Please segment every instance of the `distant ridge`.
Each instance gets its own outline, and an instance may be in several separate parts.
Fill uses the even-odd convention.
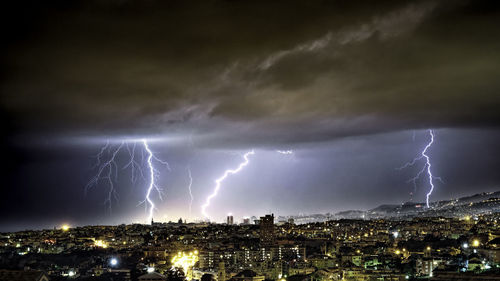
[[[425,202],[406,202],[402,204],[383,204],[372,209],[368,210],[347,210],[335,213],[281,217],[277,218],[283,221],[289,218],[293,218],[297,224],[303,223],[320,222],[335,219],[409,219],[416,217],[455,217],[476,216],[482,214],[488,214],[500,212],[500,191],[494,192],[485,192],[453,199],[430,202],[430,208],[427,208]]]

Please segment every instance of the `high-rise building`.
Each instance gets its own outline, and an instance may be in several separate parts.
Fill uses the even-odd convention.
[[[227,224],[229,225],[233,225],[234,223],[234,219],[232,215],[228,215],[227,218]]]
[[[274,246],[275,238],[274,213],[270,215],[264,215],[266,216],[260,218],[260,239],[261,247],[264,248],[270,248]]]
[[[218,281],[226,281],[226,276],[225,265],[224,261],[220,261],[222,262],[219,262],[218,273]]]

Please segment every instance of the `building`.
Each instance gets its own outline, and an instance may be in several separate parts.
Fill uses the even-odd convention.
[[[143,253],[145,258],[147,258],[166,259],[168,255],[164,248],[160,247],[149,247],[145,249],[144,249]]]
[[[430,258],[421,258],[417,260],[416,265],[416,270],[418,274],[425,276],[432,276],[432,273],[435,268],[439,265],[440,261]]]
[[[500,280],[500,276],[497,275],[499,274],[491,273],[487,273],[479,274],[469,273],[447,272],[436,272],[434,277],[429,280],[436,280],[450,281],[454,280],[459,281],[465,281],[463,280],[472,281],[476,280],[485,281],[498,281]]]
[[[265,276],[257,275],[257,273],[251,270],[244,270],[236,275],[229,280],[232,281],[263,281],[265,278]]]
[[[130,281],[131,279],[130,270],[128,269],[112,269],[105,273],[101,276],[110,280],[117,281]]]
[[[232,215],[228,215],[227,218],[227,224],[229,225],[233,225],[234,223],[234,219]]]
[[[138,279],[140,281],[162,281],[167,280],[167,277],[159,273],[155,272],[151,272],[144,275],[139,276]]]
[[[272,248],[275,243],[275,231],[274,218],[274,214],[270,214],[260,218],[260,239],[261,247],[264,248]]]
[[[227,278],[226,277],[225,263],[222,261],[220,262],[219,263],[218,272],[218,276],[217,281],[226,281]]]
[[[31,270],[25,270],[27,271],[19,270],[0,270],[0,281],[11,281],[15,280],[32,281],[49,281],[49,279],[45,273],[41,271]]]

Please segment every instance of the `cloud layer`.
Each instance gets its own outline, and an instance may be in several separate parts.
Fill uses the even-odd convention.
[[[494,35],[500,23],[498,4],[491,1],[381,1],[375,8],[363,1],[277,1],[273,2],[203,1],[196,5],[172,1],[77,1],[63,6],[54,2],[32,5],[30,9],[13,6],[4,20],[16,27],[8,33],[9,43],[4,48],[0,105],[10,126],[22,134],[99,136],[104,135],[189,135],[201,144],[214,145],[261,143],[283,144],[330,140],[336,137],[429,127],[498,126],[500,100],[499,91],[500,38]]]

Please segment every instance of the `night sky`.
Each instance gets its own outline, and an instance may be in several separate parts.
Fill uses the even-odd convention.
[[[154,220],[202,219],[201,206],[215,186],[214,180],[241,163],[245,152],[255,149],[248,165],[239,174],[229,176],[208,209],[212,220],[221,222],[229,212],[239,221],[243,217],[273,212],[277,215],[324,213],[352,209],[369,209],[385,203],[424,202],[429,187],[425,180],[417,181],[417,190],[407,181],[422,168],[423,162],[404,170],[396,169],[418,155],[429,141],[428,129],[434,129],[435,139],[429,151],[434,175],[442,177],[430,199],[437,200],[500,189],[500,1],[377,1],[376,5],[370,1],[154,1],[105,0],[101,1],[61,1],[11,1],[0,8],[2,37],[0,64],[0,107],[2,160],[0,202],[0,231],[59,226],[62,222],[73,225],[145,222],[147,215],[143,201],[148,184],[147,177],[132,182],[126,145],[141,147],[138,140],[146,139],[155,156],[170,163],[170,171],[163,165],[155,166],[161,174],[157,180],[165,195],[161,202],[155,192],[152,197],[157,206]],[[96,155],[107,142],[110,150],[126,143],[116,158],[116,197],[105,203],[109,188],[105,180],[85,192],[85,187],[96,173]],[[193,206],[189,213],[188,168],[192,174]],[[293,150],[292,154],[280,154],[276,150]]]

